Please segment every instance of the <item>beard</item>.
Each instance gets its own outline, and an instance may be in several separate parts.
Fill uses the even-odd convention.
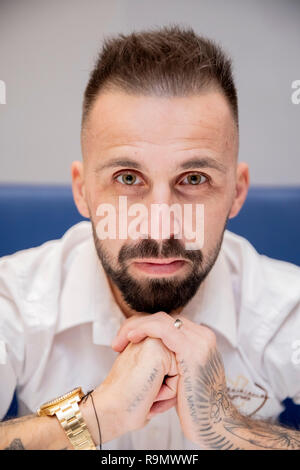
[[[214,265],[220,251],[226,226],[225,224],[222,234],[217,244],[205,260],[201,250],[185,250],[178,240],[174,238],[166,239],[160,245],[155,239],[144,239],[133,245],[124,245],[120,250],[118,257],[118,264],[119,268],[114,267],[114,263],[112,258],[105,249],[102,242],[98,238],[94,225],[91,218],[94,241],[98,257],[106,274],[110,279],[118,288],[121,293],[123,299],[129,307],[137,312],[142,312],[150,314],[162,311],[169,313],[185,306],[194,295]],[[189,260],[191,266],[190,271],[184,278],[180,277],[164,278],[145,278],[137,280],[128,272],[128,267],[126,262],[134,258],[148,258],[146,257],[157,258],[179,257],[185,260]]]

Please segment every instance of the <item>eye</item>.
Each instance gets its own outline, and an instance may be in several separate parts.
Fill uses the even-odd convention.
[[[123,173],[118,175],[115,179],[120,183],[126,185],[133,185],[140,184],[141,182],[141,180],[136,174],[127,172],[128,173]]]
[[[180,184],[187,185],[198,185],[202,184],[207,181],[208,178],[202,174],[198,173],[194,173],[186,176],[180,183]]]

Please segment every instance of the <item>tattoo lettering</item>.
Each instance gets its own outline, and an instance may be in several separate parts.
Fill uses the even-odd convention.
[[[158,374],[158,369],[154,368],[153,369],[146,383],[143,387],[140,393],[137,395],[135,397],[127,409],[128,412],[130,412],[138,406],[144,399],[147,394],[147,393],[151,388],[155,379]]]

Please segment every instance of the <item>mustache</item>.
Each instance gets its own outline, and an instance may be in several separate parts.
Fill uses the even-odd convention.
[[[203,259],[203,255],[201,250],[185,250],[179,240],[174,238],[174,237],[163,241],[160,245],[155,239],[144,239],[133,246],[129,245],[121,247],[118,257],[118,261],[121,265],[125,262],[133,258],[166,258],[177,257],[190,260],[194,263],[201,263]]]

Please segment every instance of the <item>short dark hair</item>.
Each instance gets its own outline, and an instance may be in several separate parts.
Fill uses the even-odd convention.
[[[118,88],[130,94],[141,95],[172,96],[186,96],[198,93],[209,88],[216,88],[221,90],[227,99],[238,128],[238,100],[232,72],[232,63],[221,47],[212,40],[198,35],[189,27],[181,27],[177,25],[173,25],[145,31],[135,32],[128,35],[121,34],[105,39],[94,68],[91,73],[84,94],[82,120],[83,124],[96,98],[100,91]]]

